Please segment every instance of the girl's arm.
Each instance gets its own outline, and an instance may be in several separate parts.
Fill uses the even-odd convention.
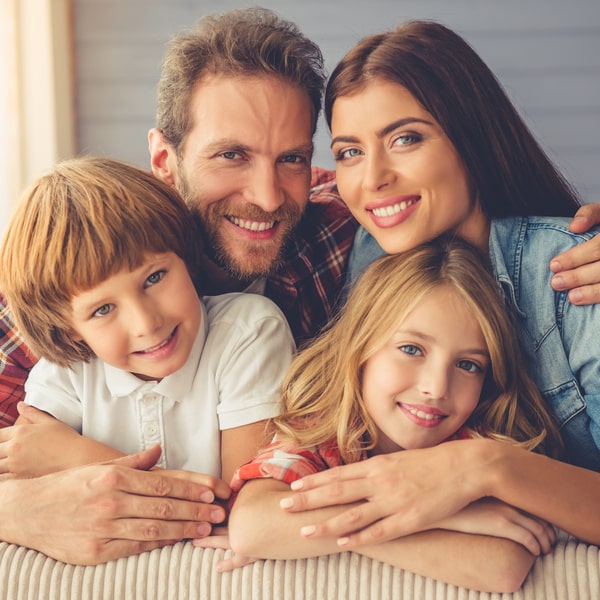
[[[413,572],[445,581],[452,584],[490,592],[512,592],[519,588],[532,566],[534,558],[523,546],[510,540],[491,536],[465,534],[453,531],[433,530],[382,543],[357,549],[359,553]],[[339,546],[334,536],[313,538],[299,533],[310,533],[309,525],[340,513],[340,507],[330,507],[302,513],[287,513],[280,508],[280,501],[290,495],[287,484],[270,479],[248,481],[241,491],[232,509],[229,522],[230,544],[236,553],[245,556],[276,559],[294,559],[334,553],[346,550],[347,546]]]
[[[589,543],[600,544],[600,520],[597,509],[600,496],[600,474],[521,449],[506,443],[489,440],[460,440],[421,450],[411,450],[385,455],[315,474],[295,482],[291,487],[299,492],[287,497],[293,511],[309,511],[327,506],[363,502],[335,516],[311,521],[316,527],[315,536],[349,536],[348,548],[389,540],[428,528],[440,519],[454,514],[467,505],[483,497],[493,497],[547,521]]]

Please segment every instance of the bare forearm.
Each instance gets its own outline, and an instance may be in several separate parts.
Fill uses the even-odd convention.
[[[519,588],[533,564],[534,557],[519,544],[505,539],[440,530],[433,530],[354,550],[364,555],[409,571],[457,585],[492,592],[509,592]],[[303,527],[338,514],[347,509],[348,505],[295,513],[287,513],[279,507],[279,500],[290,495],[285,484],[268,480],[260,480],[246,484],[235,504],[229,519],[229,534],[232,547],[238,554],[260,558],[281,559],[296,559],[340,552],[346,549],[333,537],[305,538],[300,532]],[[265,531],[264,523],[269,525]]]
[[[600,501],[600,473],[577,467],[536,454],[491,441],[487,460],[486,477],[486,493],[546,520],[575,536],[590,543],[600,544],[600,517],[598,513],[598,505]]]

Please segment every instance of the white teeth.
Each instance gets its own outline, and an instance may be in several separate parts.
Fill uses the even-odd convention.
[[[267,222],[260,222],[248,220],[244,220],[237,217],[232,216],[228,218],[232,223],[241,228],[256,232],[264,231],[273,228],[275,224],[275,221]]]
[[[408,201],[403,201],[397,204],[387,206],[378,208],[374,208],[372,211],[375,216],[379,217],[383,217],[392,216],[407,209],[409,207],[415,203],[415,200],[410,200]]]
[[[430,413],[426,413],[423,411],[416,409],[412,409],[408,408],[407,410],[412,414],[422,419],[429,420],[433,420],[440,417],[438,417],[438,416]]]

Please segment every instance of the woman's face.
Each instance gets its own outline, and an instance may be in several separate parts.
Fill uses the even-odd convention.
[[[406,251],[447,231],[452,231],[481,248],[487,248],[488,220],[481,211],[479,203],[470,193],[464,166],[454,147],[438,123],[403,86],[391,82],[374,80],[352,95],[339,97],[333,105],[331,125],[332,133],[332,148],[336,162],[337,182],[340,194],[358,221],[369,231],[388,254]]]

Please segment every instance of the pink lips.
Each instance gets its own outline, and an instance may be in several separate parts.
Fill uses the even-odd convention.
[[[448,416],[441,411],[431,406],[398,403],[398,407],[400,408],[407,418],[420,427],[431,428],[436,427]]]
[[[134,352],[135,355],[153,358],[161,358],[165,355],[169,354],[176,342],[176,336],[178,329],[178,325],[165,340],[154,346],[143,350]]]
[[[406,220],[416,209],[421,198],[415,195],[401,196],[391,197],[375,202],[368,203],[364,208],[369,214],[375,225],[381,228],[388,228],[396,226]]]

